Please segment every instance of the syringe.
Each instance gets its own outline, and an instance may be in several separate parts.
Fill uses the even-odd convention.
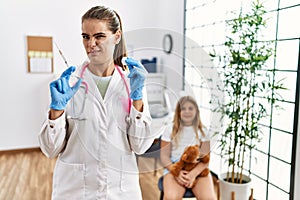
[[[68,63],[62,52],[55,41],[54,40],[55,45],[57,48],[61,56],[64,61],[64,63],[65,63],[67,67],[69,67]]]

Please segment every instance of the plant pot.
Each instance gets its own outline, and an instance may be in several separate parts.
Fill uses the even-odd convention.
[[[223,173],[220,177],[220,192],[221,200],[232,200],[232,192],[236,193],[235,194],[235,200],[249,200],[249,198],[251,194],[251,180],[248,176],[244,175],[242,175],[243,179],[242,177],[244,183],[241,184],[237,183],[233,183],[226,181],[225,181],[227,173]],[[229,173],[230,175],[232,174],[230,173]]]

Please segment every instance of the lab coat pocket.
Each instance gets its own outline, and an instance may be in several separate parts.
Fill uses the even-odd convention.
[[[122,156],[121,169],[121,179],[120,188],[122,192],[127,192],[131,190],[136,190],[137,188],[135,187],[139,187],[138,170],[136,159],[135,155],[133,154],[129,155],[124,155]]]
[[[58,159],[56,165],[54,173],[53,186],[53,199],[84,199],[85,195],[85,179],[84,181],[85,173],[86,169],[84,164],[76,164],[66,163]]]

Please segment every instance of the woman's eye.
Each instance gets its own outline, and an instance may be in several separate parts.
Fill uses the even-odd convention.
[[[94,38],[98,40],[99,40],[105,36],[99,35]]]
[[[82,38],[88,40],[89,38],[90,37],[86,35],[82,35]]]

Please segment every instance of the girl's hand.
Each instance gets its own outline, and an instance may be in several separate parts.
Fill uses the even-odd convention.
[[[188,172],[184,174],[182,178],[188,181],[187,182],[185,185],[185,187],[190,188],[194,187],[193,186],[193,184],[197,176],[196,176],[192,173],[190,172]]]
[[[182,170],[181,170],[178,177],[175,177],[175,178],[177,181],[181,186],[186,187],[187,184],[188,186],[189,180],[186,179],[186,174],[188,174],[188,171]]]

